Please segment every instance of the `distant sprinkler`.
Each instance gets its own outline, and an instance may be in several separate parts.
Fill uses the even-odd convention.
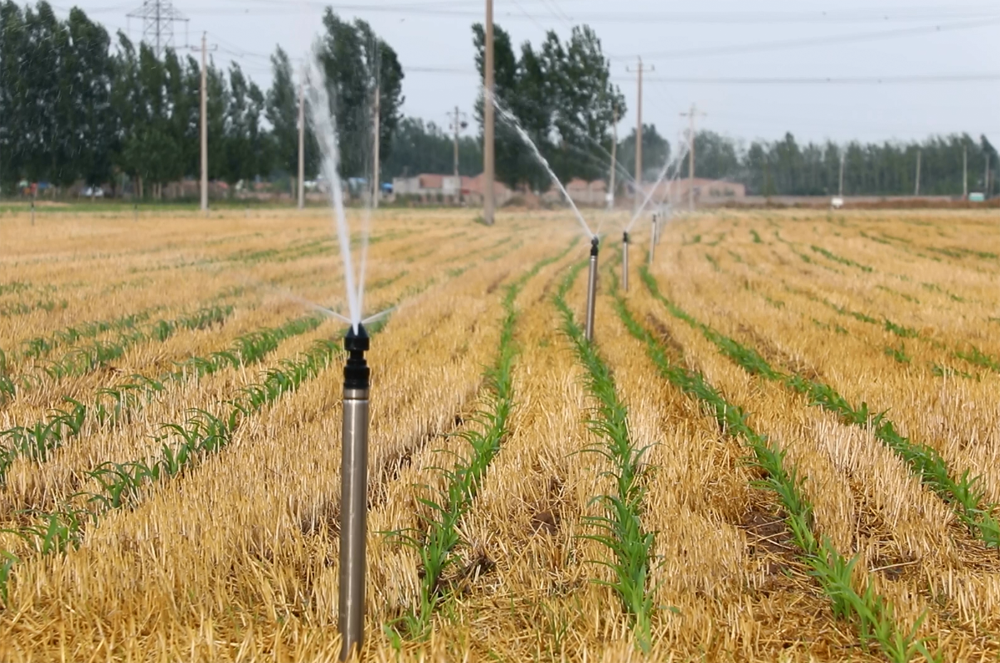
[[[628,290],[628,277],[629,239],[629,234],[626,230],[623,234],[622,255],[622,279],[623,289],[626,293]]]
[[[655,257],[656,233],[656,227],[655,214],[651,220],[650,250],[649,257],[649,263],[651,267]]]
[[[588,342],[593,342],[596,291],[597,281],[597,268],[599,249],[599,237],[592,237],[589,264],[589,273],[587,303],[586,326],[586,338]]]
[[[31,202],[31,225],[34,226],[35,224],[35,202],[33,199]]]
[[[138,203],[134,203],[134,222],[138,222]]]
[[[363,323],[350,327],[345,337],[344,346],[349,355],[344,369],[343,398],[341,515],[340,532],[339,609],[338,627],[342,638],[341,660],[347,660],[359,652],[364,640],[366,555],[367,487],[370,372],[364,353],[369,349],[370,340]]]

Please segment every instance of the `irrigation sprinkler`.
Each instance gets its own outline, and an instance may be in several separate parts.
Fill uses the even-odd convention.
[[[651,221],[650,249],[649,258],[649,263],[651,267],[655,257],[656,231],[655,215]]]
[[[599,248],[599,237],[592,237],[589,264],[589,274],[587,300],[586,335],[587,341],[593,341],[596,290],[597,282],[597,267]]]
[[[35,224],[35,202],[33,199],[31,202],[31,225],[34,226]]]
[[[628,290],[628,268],[629,246],[629,234],[626,230],[623,234],[622,255],[622,283],[623,289],[626,293]]]
[[[136,202],[134,205],[134,222],[138,222],[138,205]]]
[[[367,488],[370,372],[364,354],[369,349],[370,341],[363,324],[351,327],[345,337],[345,349],[349,354],[344,370],[343,401],[341,514],[340,533],[339,606],[338,626],[342,639],[340,660],[346,660],[360,650],[364,637],[366,557]]]

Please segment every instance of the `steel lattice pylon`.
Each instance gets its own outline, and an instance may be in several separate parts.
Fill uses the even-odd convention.
[[[174,47],[174,33],[173,26],[174,22],[182,21],[186,23],[188,19],[172,7],[172,0],[144,0],[142,7],[128,14],[128,18],[143,19],[143,33],[142,40],[153,49],[157,58],[162,58],[165,49]]]

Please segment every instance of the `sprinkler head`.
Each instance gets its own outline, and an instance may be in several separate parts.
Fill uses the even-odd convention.
[[[356,332],[353,326],[349,328],[344,340],[344,346],[349,355],[344,368],[344,389],[368,389],[370,385],[370,369],[366,362],[364,354],[370,347],[370,339],[363,325],[359,324]]]
[[[591,242],[591,247],[590,256],[597,256],[599,251],[599,237],[593,236]]]
[[[623,243],[628,245],[629,241],[629,234],[626,230],[623,234]]]

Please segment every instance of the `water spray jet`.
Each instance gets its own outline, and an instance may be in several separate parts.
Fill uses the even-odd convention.
[[[360,651],[364,638],[367,512],[367,484],[370,372],[364,355],[370,346],[370,340],[363,323],[350,327],[345,337],[344,346],[348,356],[344,369],[342,443],[339,602],[338,626],[342,641],[340,660],[347,660]]]
[[[623,289],[626,293],[628,290],[628,275],[629,271],[628,268],[629,246],[629,234],[626,230],[623,234],[622,255],[622,283]]]
[[[591,240],[591,246],[589,262],[589,271],[587,301],[586,326],[586,338],[589,343],[593,341],[597,276],[597,268],[599,248],[599,238],[595,236]]]

